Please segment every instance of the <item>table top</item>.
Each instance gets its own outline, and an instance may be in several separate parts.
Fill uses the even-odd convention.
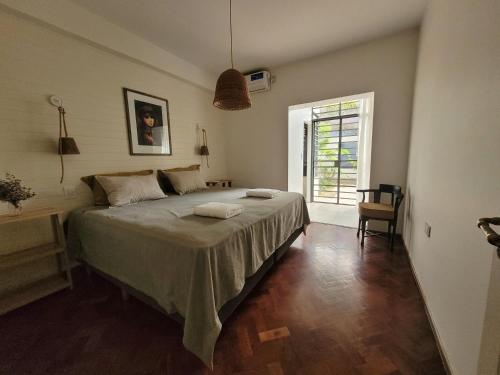
[[[3,224],[31,220],[63,213],[63,210],[59,209],[51,208],[38,208],[40,209],[24,210],[20,215],[14,216],[4,215],[0,215],[0,224]]]
[[[210,179],[205,182],[230,182],[233,180],[229,179]]]

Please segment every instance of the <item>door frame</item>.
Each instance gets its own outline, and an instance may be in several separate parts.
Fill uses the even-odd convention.
[[[288,110],[288,191],[295,191],[304,194],[307,202],[311,202],[313,192],[309,190],[311,186],[309,182],[305,184],[307,191],[303,189],[304,184],[300,182],[301,189],[295,188],[300,183],[294,180],[295,173],[291,173],[291,170],[295,170],[293,153],[296,147],[294,136],[295,132],[292,117],[292,113],[297,110],[309,110],[309,117],[302,119],[308,122],[309,129],[312,129],[312,107],[320,106],[355,100],[361,100],[361,108],[359,113],[360,121],[358,162],[357,169],[358,175],[357,180],[358,184],[357,188],[367,188],[370,186],[371,174],[371,162],[372,142],[373,122],[374,116],[375,92],[371,91],[349,96],[340,97],[293,105],[289,105]],[[311,165],[312,160],[308,156],[308,172],[307,179],[311,179],[312,172]],[[300,132],[302,135],[302,129],[303,121],[295,121],[298,127],[300,123]],[[309,131],[308,137],[311,137],[312,131]],[[303,178],[301,172],[299,177]],[[309,147],[312,144],[308,142]],[[313,155],[311,150],[310,155]],[[300,166],[302,169],[302,162]]]

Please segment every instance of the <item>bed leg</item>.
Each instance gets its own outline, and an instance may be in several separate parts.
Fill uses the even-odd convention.
[[[121,287],[121,296],[123,301],[127,301],[129,297],[129,295],[127,291],[124,287]]]

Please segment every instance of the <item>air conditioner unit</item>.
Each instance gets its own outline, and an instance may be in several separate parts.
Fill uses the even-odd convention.
[[[245,75],[248,87],[250,93],[253,93],[267,91],[271,89],[271,76],[269,71],[259,71]]]

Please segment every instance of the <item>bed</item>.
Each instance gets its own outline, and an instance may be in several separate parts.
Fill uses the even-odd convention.
[[[222,327],[222,323],[263,274],[310,222],[304,197],[296,193],[284,192],[272,199],[252,198],[245,196],[246,189],[212,189],[182,196],[174,195],[159,200],[142,202],[128,206],[107,208],[97,207],[82,208],[71,213],[68,223],[68,245],[71,252],[76,258],[114,280],[127,286],[145,296],[169,315],[180,316],[184,326],[183,345],[200,358],[207,366],[212,367],[214,347]],[[211,201],[233,203],[244,205],[244,213],[226,220],[196,216],[191,213],[194,206]]]

